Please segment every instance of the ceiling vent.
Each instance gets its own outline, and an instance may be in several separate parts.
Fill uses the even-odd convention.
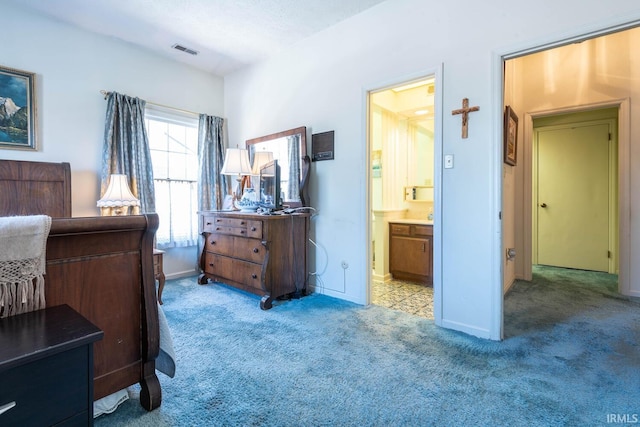
[[[173,48],[180,51],[196,56],[198,53],[199,52],[189,48],[188,48],[179,44],[175,44],[171,47]]]

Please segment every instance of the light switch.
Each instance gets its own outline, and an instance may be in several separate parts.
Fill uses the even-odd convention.
[[[454,157],[451,153],[450,155],[445,155],[444,158],[444,168],[447,169],[453,168],[454,161]]]

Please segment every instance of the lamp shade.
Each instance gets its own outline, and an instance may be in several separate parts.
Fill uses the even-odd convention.
[[[139,201],[131,192],[127,180],[127,176],[123,174],[112,174],[106,191],[102,198],[97,203],[97,207],[109,207],[138,206],[140,205]]]
[[[224,175],[251,175],[251,168],[249,163],[248,152],[246,149],[234,148],[229,148],[226,150],[224,163],[221,172]]]
[[[252,175],[260,175],[260,168],[265,164],[273,160],[273,153],[269,151],[258,151],[254,153],[254,156],[252,170]]]

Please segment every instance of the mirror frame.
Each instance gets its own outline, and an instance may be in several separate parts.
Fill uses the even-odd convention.
[[[299,172],[300,179],[300,202],[287,202],[286,204],[290,207],[303,207],[308,206],[308,201],[307,188],[310,163],[310,158],[307,154],[306,131],[306,126],[295,128],[247,140],[246,141],[246,149],[250,151],[250,146],[256,144],[267,141],[281,138],[293,135],[301,134],[300,143],[301,170]]]

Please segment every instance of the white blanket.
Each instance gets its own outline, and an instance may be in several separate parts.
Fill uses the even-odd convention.
[[[0,317],[5,317],[45,308],[44,276],[46,264],[46,244],[51,225],[51,217],[43,215],[0,217]]]

